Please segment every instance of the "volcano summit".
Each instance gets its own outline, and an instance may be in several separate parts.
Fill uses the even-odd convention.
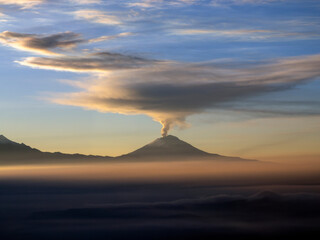
[[[236,157],[230,157],[224,156],[217,154],[208,153],[199,149],[184,141],[183,141],[176,137],[171,135],[169,135],[157,139],[150,143],[130,153],[117,157],[120,159],[130,159],[159,158],[164,160],[168,159],[176,160],[180,158],[184,159],[191,158],[196,159],[200,158],[202,159],[204,158],[216,160],[241,161],[252,161],[254,160],[249,160]]]

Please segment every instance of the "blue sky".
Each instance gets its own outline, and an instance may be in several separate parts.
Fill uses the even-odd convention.
[[[0,67],[1,77],[0,100],[0,132],[9,137],[44,150],[114,155],[129,151],[159,136],[160,122],[166,129],[208,151],[232,154],[242,154],[252,156],[268,155],[267,151],[284,156],[297,143],[287,144],[287,136],[307,136],[296,154],[318,154],[314,141],[318,139],[315,134],[320,130],[318,126],[309,134],[309,127],[319,121],[319,108],[320,30],[320,1],[284,0],[280,1],[264,0],[179,0],[171,1],[149,0],[116,1],[76,0],[54,1],[47,0],[21,1],[0,1]],[[258,145],[275,146],[262,152],[258,150],[247,153],[243,151],[258,141]],[[244,141],[241,129],[255,129]],[[282,144],[274,140],[283,139]],[[229,132],[230,127],[234,133]]]

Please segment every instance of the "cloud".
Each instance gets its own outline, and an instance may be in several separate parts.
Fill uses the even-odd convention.
[[[302,230],[307,233],[311,230],[315,231],[319,227],[320,213],[320,195],[316,193],[302,193],[280,194],[269,191],[263,191],[250,196],[227,194],[189,199],[179,199],[171,201],[145,202],[132,202],[114,203],[95,206],[44,211],[35,212],[29,217],[33,220],[59,220],[59,223],[64,220],[94,220],[95,228],[99,221],[116,220],[122,231],[127,232],[133,229],[128,226],[128,221],[133,223],[134,228],[145,231],[146,227],[158,227],[152,230],[159,229],[159,226],[163,232],[167,229],[166,239],[184,239],[194,239],[203,235],[207,237],[202,239],[214,239],[217,235],[229,239],[241,236],[247,235],[252,237],[244,239],[261,239],[262,234],[267,234],[269,240],[271,236],[293,236]],[[110,224],[103,224],[104,228]],[[171,226],[169,232],[167,226]],[[194,236],[190,238],[190,232]],[[146,239],[152,239],[152,237],[146,237]],[[149,236],[154,236],[154,232]]]
[[[97,38],[91,39],[90,38],[89,43],[94,43],[98,42],[111,40],[116,39],[122,37],[130,36],[134,34],[130,32],[122,32],[124,33],[115,34],[117,35],[102,36]]]
[[[226,37],[230,38],[234,37],[238,40],[258,40],[260,41],[265,39],[280,38],[291,38],[289,39],[303,38],[318,37],[320,36],[318,33],[310,32],[294,32],[276,31],[260,29],[231,29],[227,30],[213,29],[201,29],[192,28],[188,29],[177,29],[170,32],[176,35],[191,35],[196,36],[205,35],[213,37]]]
[[[208,34],[213,34],[232,35],[243,35],[255,33],[269,33],[273,31],[265,30],[249,30],[245,29],[233,30],[223,30],[205,29],[182,29],[180,30],[176,30],[177,35],[178,34],[185,35],[189,35]]]
[[[43,55],[62,55],[60,52],[52,51],[57,49],[65,51],[74,48],[79,44],[92,43],[111,40],[132,35],[132,33],[128,32],[121,33],[114,35],[105,36],[101,36],[97,38],[89,39],[90,40],[83,39],[81,35],[76,33],[70,32],[59,33],[50,35],[46,35],[28,34],[13,32],[5,31],[0,34],[0,43],[21,50]]]
[[[264,4],[278,2],[287,1],[285,0],[211,0],[210,4],[213,6],[219,6],[234,5],[251,4]]]
[[[98,62],[99,67],[92,67],[92,63],[87,64],[86,58],[77,62],[60,62],[61,69],[73,68],[75,70],[83,71],[111,69],[125,69],[121,71],[110,71],[107,76],[101,76],[97,79],[79,85],[82,91],[63,94],[54,97],[51,101],[59,104],[77,106],[102,112],[108,112],[124,114],[144,114],[163,124],[162,134],[165,135],[174,126],[186,127],[186,117],[193,114],[200,113],[209,109],[220,107],[227,103],[230,105],[254,96],[288,89],[316,78],[320,77],[320,55],[275,60],[274,62],[243,67],[235,63],[234,67],[229,65],[209,64],[198,64],[155,62],[148,67],[143,60],[134,60],[130,58],[124,57],[123,61],[118,61],[110,67],[110,63],[106,63],[103,55],[101,62],[93,60],[93,66]],[[41,66],[51,59],[35,58],[28,61],[30,66],[32,61],[35,67]],[[53,68],[57,68],[57,64],[52,64]],[[124,70],[129,67],[136,69]],[[144,67],[137,68],[137,64]],[[107,59],[110,53],[106,53]],[[29,65],[26,62],[21,64]]]
[[[0,5],[15,5],[19,6],[23,9],[26,9],[31,8],[44,3],[48,2],[48,0],[0,0]],[[69,2],[76,4],[82,5],[93,4],[97,4],[101,3],[101,0],[69,0]]]
[[[128,3],[128,5],[132,7],[147,8],[159,8],[167,6],[167,7],[178,6],[182,6],[198,4],[203,4],[215,6],[226,6],[230,5],[251,4],[263,4],[275,2],[279,0],[214,0],[209,1],[193,0],[141,0],[139,1],[133,1]],[[286,1],[284,0],[280,0],[281,1]]]
[[[35,53],[45,55],[60,55],[57,53],[51,50],[56,48],[65,50],[66,49],[74,48],[77,44],[85,42],[80,36],[81,35],[71,32],[67,32],[49,35],[43,36],[41,35],[20,33],[5,31],[0,34],[0,42],[5,45],[21,50]]]
[[[0,12],[0,22],[7,22],[9,17],[5,14]]]
[[[84,10],[79,10],[72,13],[77,19],[81,19],[96,23],[110,25],[118,25],[122,24],[118,17],[109,14],[103,11],[91,9],[82,9]]]
[[[0,5],[17,5],[24,9],[29,8],[31,8],[37,5],[41,4],[45,2],[45,0],[0,0]]]
[[[17,33],[5,31],[0,34],[0,41],[4,44],[19,49],[52,56],[48,57],[29,57],[17,62],[22,65],[34,68],[63,71],[99,73],[98,77],[86,83],[78,84],[82,89],[82,91],[58,95],[50,100],[56,103],[82,107],[103,112],[108,112],[124,114],[143,114],[149,116],[162,124],[162,135],[166,135],[173,126],[187,127],[186,118],[191,115],[218,108],[241,110],[241,106],[238,103],[251,97],[267,93],[289,89],[295,86],[316,78],[320,76],[320,55],[281,59],[270,62],[250,64],[236,63],[188,63],[161,61],[140,57],[108,52],[84,53],[74,56],[54,52],[53,49],[70,49],[81,43],[93,43],[117,38],[130,35],[132,33],[122,33],[110,36],[103,36],[87,40],[82,39],[79,34],[68,32],[44,36]],[[269,109],[261,109],[266,113]],[[281,109],[276,109],[278,114]],[[289,114],[294,114],[291,109]],[[253,109],[255,112],[260,109]]]
[[[103,52],[89,54],[82,56],[64,56],[52,58],[44,57],[29,57],[22,61],[17,61],[19,64],[35,68],[55,70],[61,71],[84,72],[102,72],[106,73],[112,70],[127,69],[131,69],[138,68],[155,63],[156,61],[133,56],[124,55],[115,53]],[[94,41],[98,41],[95,38]]]
[[[90,4],[97,4],[101,3],[101,0],[71,0],[72,3],[83,5]]]
[[[296,101],[292,100],[284,101],[271,100],[260,101],[254,100],[256,101],[245,101],[235,104],[223,104],[223,108],[231,111],[244,112],[248,114],[252,113],[254,116],[271,117],[275,117],[279,116],[283,117],[290,116],[320,116],[320,101]]]
[[[234,215],[228,216],[231,211],[236,210],[239,213],[245,214],[247,209],[251,211],[246,214],[252,214],[257,210],[261,213],[268,214],[267,211],[271,209],[273,210],[271,214],[277,215],[278,206],[288,204],[287,208],[283,208],[280,212],[284,213],[283,217],[286,218],[292,216],[291,208],[296,207],[303,202],[311,204],[313,206],[304,206],[304,210],[309,210],[305,212],[299,207],[296,209],[301,213],[296,215],[297,218],[310,217],[309,212],[313,209],[320,213],[320,206],[319,202],[320,198],[320,194],[314,193],[296,193],[280,194],[269,191],[262,191],[249,196],[233,195],[224,194],[212,196],[193,199],[180,199],[172,201],[156,202],[135,202],[121,203],[105,204],[99,208],[73,208],[73,212],[69,210],[55,211],[39,212],[33,215],[36,218],[46,217],[49,218],[62,218],[75,217],[74,212],[83,213],[78,215],[79,217],[90,218],[95,218],[97,214],[90,214],[90,210],[94,213],[100,213],[96,210],[102,211],[105,218],[114,217],[114,214],[109,215],[112,211],[116,211],[122,218],[132,218],[131,214],[126,215],[124,210],[135,209],[138,216],[143,217],[147,217],[145,215],[160,213],[156,210],[161,210],[170,216],[171,215],[170,210],[178,212],[189,210],[194,213],[197,212],[199,217],[205,212],[209,213],[209,215],[214,214],[209,218],[215,218],[214,213],[218,208],[226,214],[225,218],[235,217]],[[188,216],[192,218],[198,215],[196,214],[192,214]],[[262,202],[265,208],[261,208],[260,209]],[[260,221],[268,221],[265,219],[261,218]],[[146,212],[142,210],[150,210],[150,212]],[[238,208],[239,206],[243,206],[245,208]]]
[[[196,3],[200,1],[198,0],[143,0],[139,1],[136,1],[128,3],[128,5],[132,7],[149,8],[155,8],[167,5],[172,6],[179,6],[195,4]]]
[[[125,239],[210,239],[276,239],[280,236],[288,238],[301,237],[313,238],[319,236],[320,204],[320,197],[316,188],[304,187],[310,193],[299,193],[298,187],[281,188],[282,191],[292,191],[296,193],[279,193],[264,191],[251,195],[254,191],[258,191],[250,185],[250,189],[234,188],[219,188],[206,183],[206,187],[194,187],[195,184],[176,184],[172,182],[164,184],[145,182],[138,184],[100,184],[82,183],[80,188],[76,182],[64,182],[51,184],[24,181],[23,185],[19,182],[10,181],[0,189],[3,197],[2,204],[3,213],[0,219],[1,235],[8,239],[19,239],[27,234],[34,239],[58,239],[65,235],[70,239],[91,239],[93,232],[95,239]],[[12,198],[12,192],[28,197],[29,201],[22,207],[20,198]],[[29,194],[34,192],[34,186],[38,186],[35,194]],[[41,204],[46,198],[46,208]],[[101,193],[108,192],[108,196]]]

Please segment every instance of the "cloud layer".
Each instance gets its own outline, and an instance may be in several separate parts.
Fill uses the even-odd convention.
[[[36,68],[63,71],[94,73],[95,78],[86,82],[72,82],[74,86],[82,88],[79,92],[58,94],[49,100],[59,104],[77,106],[98,111],[125,114],[143,114],[149,116],[162,124],[162,135],[166,136],[173,126],[185,127],[189,125],[185,122],[188,116],[216,108],[221,108],[225,104],[232,105],[248,98],[272,92],[286,90],[314,79],[320,77],[320,55],[315,55],[275,60],[262,63],[246,64],[240,62],[218,63],[188,63],[169,61],[160,61],[129,55],[104,51],[89,53],[81,51],[73,55],[69,53],[62,54],[61,50],[74,48],[83,43],[94,43],[131,35],[132,33],[127,32],[109,36],[103,36],[87,40],[83,39],[79,34],[68,32],[46,35],[27,34],[5,31],[0,34],[0,42],[17,49],[45,55],[49,57],[30,57],[17,62],[22,65]]]
[[[143,202],[131,202],[108,204],[97,207],[93,206],[78,208],[71,208],[63,210],[37,212],[32,214],[30,218],[40,221],[47,221],[51,224],[64,222],[70,227],[70,220],[86,221],[90,220],[94,221],[95,233],[99,232],[99,222],[103,226],[104,234],[100,232],[101,235],[115,236],[115,239],[135,238],[152,239],[160,234],[165,233],[165,239],[194,239],[198,238],[205,239],[232,239],[236,238],[251,239],[265,239],[276,238],[280,236],[290,238],[294,236],[310,236],[319,234],[318,230],[320,215],[319,195],[314,193],[304,194],[300,193],[288,194],[278,194],[267,190],[250,196],[246,196],[226,194],[192,199],[177,199],[173,201]],[[119,228],[115,228],[110,221],[116,221]],[[72,221],[71,226],[77,225]]]
[[[110,72],[107,76],[102,75],[98,78],[88,82],[75,85],[83,89],[79,92],[63,94],[52,99],[53,102],[66,105],[79,106],[89,109],[107,112],[126,114],[144,114],[163,124],[162,135],[166,135],[171,128],[176,125],[182,127],[186,126],[186,117],[217,107],[221,107],[225,103],[232,104],[250,97],[272,92],[285,90],[314,79],[320,76],[320,55],[277,60],[273,62],[239,68],[239,64],[231,65],[207,64],[157,63],[137,69]],[[103,62],[99,69],[92,69],[85,64],[86,58],[76,70],[83,71],[110,69],[130,68],[135,68],[137,64],[135,59],[125,58],[126,62],[119,67],[118,62],[114,62],[111,68],[109,60],[106,67]],[[61,64],[61,70],[69,70],[74,64],[71,60],[69,65],[65,62]],[[38,64],[35,57],[32,62],[36,66],[40,66],[46,60],[40,57]],[[57,63],[51,66],[57,69]]]
[[[17,61],[22,65],[37,68],[44,69],[48,69],[62,71],[85,72],[102,72],[106,73],[112,70],[127,69],[132,69],[137,68],[155,63],[156,61],[133,56],[107,52],[101,52],[97,53],[89,54],[77,57],[75,56],[64,56],[52,58],[48,57],[29,57],[22,61]]]

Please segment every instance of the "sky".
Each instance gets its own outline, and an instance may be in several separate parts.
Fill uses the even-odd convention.
[[[319,145],[320,139],[320,2],[316,0],[127,0],[120,1],[78,0],[28,0],[0,1],[0,133],[14,141],[21,142],[44,151],[54,151],[115,156],[129,152],[163,135],[172,134],[206,151],[225,155],[259,159],[290,161],[294,159],[317,159],[320,155]]]

